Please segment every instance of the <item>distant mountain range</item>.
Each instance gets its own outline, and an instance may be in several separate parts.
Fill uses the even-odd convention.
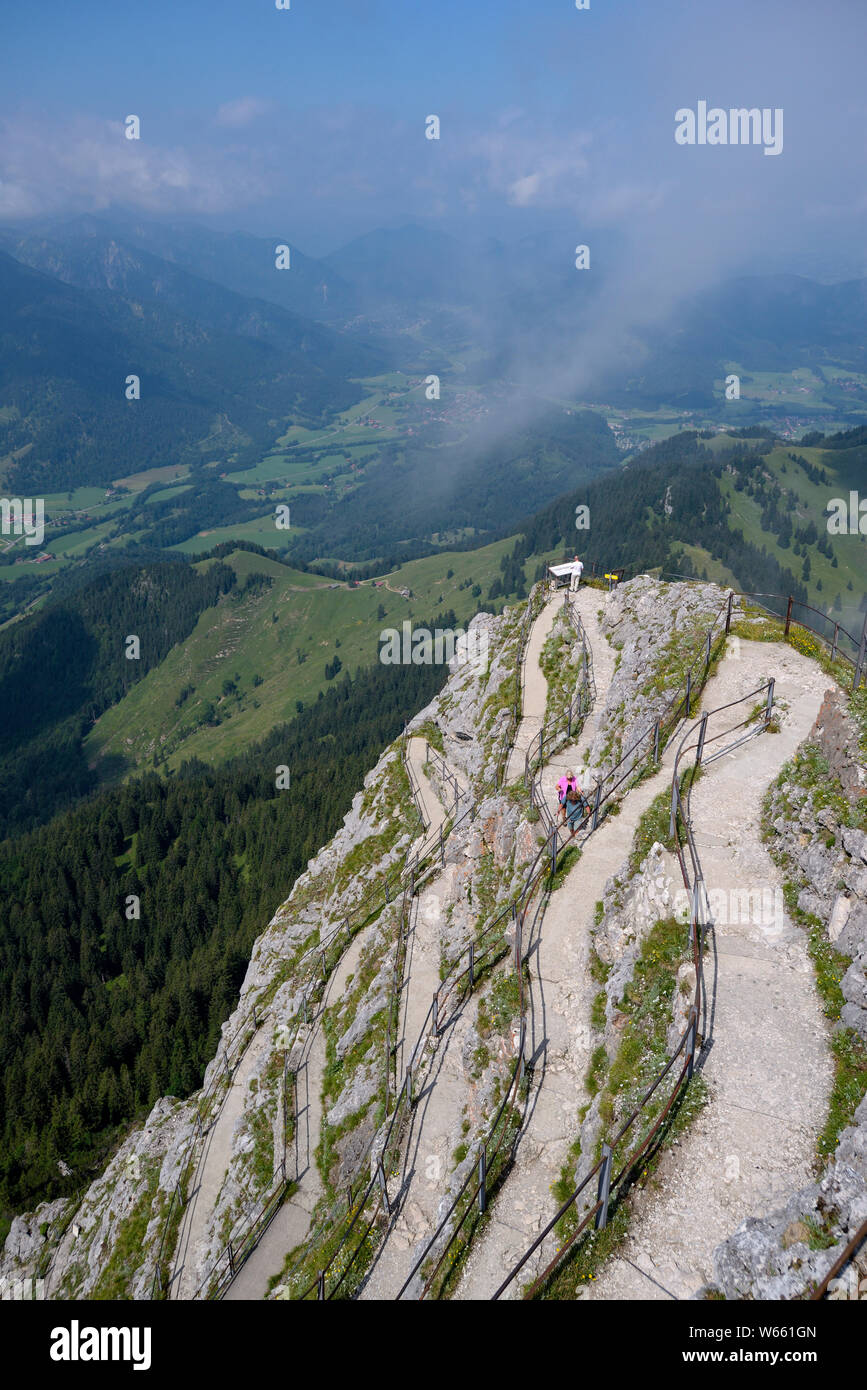
[[[465,385],[515,384],[539,398],[539,416],[547,413],[546,393],[567,394],[570,365],[580,357],[585,395],[623,406],[721,410],[721,380],[733,361],[749,371],[773,373],[809,366],[843,418],[856,424],[867,407],[867,390],[855,379],[841,393],[823,372],[832,363],[857,376],[866,365],[867,280],[827,286],[795,276],[746,277],[700,293],[654,328],[632,333],[615,366],[587,347],[606,320],[605,305],[612,274],[600,260],[590,273],[578,273],[562,236],[536,236],[510,248],[495,240],[471,247],[439,231],[416,226],[372,231],[319,261],[291,246],[290,270],[275,269],[277,239],[183,225],[85,218],[0,231],[0,467],[10,488],[48,491],[97,482],[165,463],[225,462],[243,450],[265,453],[291,422],[317,428],[363,396],[357,379],[400,368],[404,372],[453,371]],[[794,407],[770,394],[754,407],[778,415]],[[123,393],[128,375],[141,378],[141,400],[129,402]]]
[[[292,421],[316,426],[360,399],[362,392],[349,378],[376,374],[389,365],[380,349],[261,300],[248,299],[150,255],[110,240],[75,241],[62,245],[30,237],[14,247],[27,264],[0,250],[0,403],[7,415],[0,437],[0,456],[13,455],[6,477],[11,487],[54,489],[95,482],[161,464],[222,459],[248,441],[266,446]],[[130,374],[140,378],[140,400],[127,400],[125,383]]]

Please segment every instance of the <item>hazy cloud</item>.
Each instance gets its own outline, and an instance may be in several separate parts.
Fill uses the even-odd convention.
[[[228,128],[241,128],[247,126],[257,119],[266,114],[271,108],[271,103],[252,96],[246,96],[223,104],[218,108],[215,119],[217,125]]]
[[[143,120],[141,140],[127,140],[123,121],[110,122],[78,117],[61,129],[30,118],[6,121],[0,133],[0,219],[8,220],[44,214],[100,210],[119,203],[154,213],[196,212],[210,214],[249,204],[263,195],[266,185],[252,169],[249,160],[232,153],[192,149],[181,145],[163,147],[147,139],[147,123]]]

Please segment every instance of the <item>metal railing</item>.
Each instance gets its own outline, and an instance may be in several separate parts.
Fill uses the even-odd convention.
[[[525,754],[524,781],[528,789],[532,784],[534,770],[542,766],[562,744],[564,740],[572,738],[574,729],[582,723],[595,699],[595,681],[593,675],[592,654],[587,643],[585,631],[571,593],[567,591],[564,595],[563,610],[571,622],[581,643],[581,670],[578,685],[566,709],[555,713],[540,729],[537,736],[530,742]]]
[[[831,660],[842,659],[853,668],[853,691],[867,675],[867,615],[859,638],[850,632],[833,616],[793,596],[768,593],[755,593],[732,588],[732,593],[739,598],[750,600],[784,625],[784,636],[789,637],[793,625],[799,627],[815,636],[829,649]],[[713,582],[671,571],[660,571],[659,578],[662,582],[674,581],[698,584],[709,584]],[[624,569],[621,574],[633,571]]]
[[[697,645],[695,655],[682,682],[661,712],[621,755],[617,763],[600,778],[595,780],[589,796],[590,806],[589,831],[595,830],[606,813],[615,796],[643,764],[651,767],[658,763],[665,748],[682,721],[690,717],[695,699],[703,688],[717,646],[728,634],[731,626],[733,597],[731,593]],[[541,778],[537,778],[530,783],[531,803],[539,810],[553,831],[553,821],[541,788]],[[552,844],[552,856],[555,842],[558,852],[560,847],[556,840]]]
[[[640,763],[633,756],[643,744],[651,764],[655,763],[702,687],[711,661],[714,633],[721,637],[729,631],[732,607],[730,596],[700,642],[683,684],[675,693],[663,712],[646,733],[637,739],[613,769],[595,784],[592,813],[582,827],[576,842],[580,848],[600,824],[608,807]],[[530,782],[530,800],[546,821],[548,833],[515,904],[511,905],[515,920],[516,942],[516,967],[520,974],[523,961],[520,955],[523,920],[530,898],[547,874],[555,874],[559,855],[575,839],[554,822],[541,789],[541,763],[538,776]],[[466,1192],[472,1177],[471,1173],[425,1246],[397,1297],[405,1292],[440,1238]],[[592,677],[582,660],[582,680],[570,704],[571,720],[567,712],[565,723],[569,736],[575,736],[591,705],[587,698],[587,687]],[[420,1297],[428,1292],[474,1201],[485,1201],[485,1185],[481,1181],[467,1200],[469,1204],[425,1284]],[[571,598],[567,594],[566,607],[587,651],[586,636]],[[543,739],[541,747],[552,751],[553,739]],[[563,716],[555,716],[550,723],[552,731],[562,721]],[[530,774],[532,758],[525,759],[525,775]]]
[[[834,1262],[821,1282],[810,1293],[809,1297],[810,1301],[819,1301],[826,1296],[830,1282],[841,1274],[844,1268],[851,1262],[861,1246],[867,1239],[867,1221],[865,1221],[855,1233],[839,1256]]]
[[[502,787],[508,762],[521,720],[523,682],[522,675],[529,638],[533,623],[544,605],[547,592],[547,582],[541,579],[531,588],[522,622],[515,669],[516,691],[509,715],[509,721],[494,774],[494,786],[497,791]]]
[[[770,682],[740,699],[707,713],[683,735],[675,760],[672,775],[672,821],[677,855],[689,901],[689,938],[697,983],[685,1027],[673,1053],[613,1136],[601,1145],[601,1156],[494,1292],[491,1298],[497,1301],[560,1222],[596,1180],[596,1198],[567,1239],[525,1291],[524,1298],[531,1298],[544,1287],[592,1222],[597,1231],[607,1225],[611,1200],[625,1193],[631,1175],[650,1150],[694,1072],[697,1049],[708,1041],[700,1036],[699,1024],[707,1012],[702,968],[705,932],[711,921],[708,898],[695,839],[681,787],[681,763],[687,754],[694,751],[696,768],[727,753],[766,730],[772,713],[774,682]],[[650,1105],[666,1078],[678,1069],[673,1086],[658,1115],[652,1115],[649,1130],[625,1157],[617,1156],[619,1147]],[[750,717],[708,738],[708,722],[762,694],[765,698],[764,718],[757,723]],[[740,736],[705,757],[708,747],[734,733]]]
[[[384,1155],[393,1136],[399,1113],[404,1105],[411,1107],[414,1073],[425,1051],[425,1045],[429,1036],[437,1040],[447,1024],[442,1009],[452,998],[456,999],[453,1014],[462,1005],[468,983],[471,992],[475,978],[492,963],[492,944],[498,939],[496,960],[502,957],[502,921],[509,916],[516,922],[516,940],[520,940],[520,926],[524,916],[517,917],[517,904],[523,900],[525,910],[528,902],[527,889],[535,891],[547,866],[541,871],[537,868],[540,862],[550,857],[552,868],[556,866],[558,854],[563,847],[559,842],[560,828],[553,826],[545,843],[540,850],[524,888],[515,903],[511,904],[488,925],[477,940],[469,945],[454,964],[452,970],[435,995],[404,1075],[382,1148]],[[583,838],[597,828],[605,809],[638,765],[641,756],[633,757],[642,745],[653,750],[651,762],[658,761],[661,750],[670,739],[680,720],[690,715],[692,696],[699,690],[702,680],[696,683],[693,678],[701,664],[701,653],[696,658],[688,673],[683,694],[678,691],[655,724],[636,740],[615,766],[596,784],[592,816]],[[360,924],[356,914],[361,908],[367,909],[363,921],[368,919],[373,902],[379,898],[376,888],[360,900],[353,915],[354,926],[345,921],[339,924],[319,949],[323,965],[323,978],[328,979],[325,970],[325,954],[344,930],[348,933],[344,948]],[[548,586],[542,581],[531,591],[523,621],[519,649],[519,667],[524,661],[532,621]],[[347,1239],[373,1188],[378,1187],[386,1212],[390,1213],[391,1208],[384,1179],[384,1165],[378,1161],[376,1174],[367,1187],[364,1197],[356,1208],[346,1233]],[[393,896],[402,893],[406,903],[405,888],[407,876],[411,885],[410,900],[415,889],[415,876],[420,860],[430,853],[434,846],[423,846],[419,854],[395,881]],[[520,720],[520,683],[500,760],[504,769]],[[567,732],[571,735],[574,724],[586,715],[587,709],[582,700],[584,683],[573,699],[566,717]],[[318,1297],[333,1297],[349,1270],[344,1270],[337,1285],[326,1295],[324,1288],[324,1276],[335,1259],[333,1255],[325,1269],[319,1272],[316,1284],[305,1290],[300,1297],[306,1297],[316,1288]],[[723,621],[722,612],[711,626],[702,644],[705,675],[710,664],[713,632]],[[165,1221],[154,1285],[162,1283],[159,1277],[165,1237],[169,1224],[175,1199],[181,1197],[179,1184],[173,1193],[169,1211]],[[531,781],[530,790],[531,800],[545,815],[549,824],[551,818],[537,784]],[[728,633],[731,621],[733,593],[730,591],[724,611],[724,632]],[[391,874],[383,878],[385,904],[392,900],[390,894]],[[436,837],[442,858],[442,828]],[[523,1068],[523,1048],[514,1075]],[[529,751],[525,762],[525,776],[531,769]],[[351,1184],[349,1190],[349,1206],[355,1206]],[[366,1235],[379,1214],[378,1210],[368,1225]],[[544,752],[545,738],[539,747],[540,761]],[[201,1135],[198,1125],[190,1145]],[[466,957],[467,964],[458,971],[454,970]],[[266,1198],[265,1209],[274,1198],[275,1193]],[[442,1231],[444,1223],[440,1223],[434,1238]],[[571,601],[567,595],[567,607],[572,611]],[[496,783],[500,784],[501,776],[499,767]],[[499,939],[495,937],[495,930],[500,927]],[[310,992],[304,996],[305,1008]],[[240,1053],[232,1065],[238,1065]],[[235,1038],[243,1031],[243,1023]]]
[[[384,1133],[375,1133],[354,1165],[359,1174],[378,1148],[371,1175],[358,1196],[354,1191],[354,1179],[348,1184],[346,1208],[333,1207],[306,1243],[302,1255],[287,1272],[288,1280],[324,1236],[333,1236],[335,1223],[343,1219],[348,1224],[340,1239],[313,1279],[298,1293],[297,1298],[331,1299],[342,1288],[383,1212],[388,1216],[394,1210],[388,1191],[386,1171],[392,1151],[399,1145],[402,1127],[413,1106],[413,1085],[429,1039],[437,1040],[446,1025],[440,1007],[447,997],[437,990],[413,1048]],[[427,758],[435,766],[439,779],[451,788],[454,798],[453,818],[431,835],[408,861],[404,874],[395,968],[392,973],[387,1018],[385,1116],[389,1116],[391,1068],[397,1045],[392,1042],[395,1002],[400,997],[403,971],[399,963],[405,956],[411,902],[421,885],[444,864],[445,838],[476,809],[471,792],[464,792],[442,755],[427,742]],[[468,947],[471,988],[473,973],[485,968],[490,946],[490,928]],[[507,727],[506,757],[516,728],[514,722]],[[362,1217],[372,1196],[376,1204],[365,1225]],[[353,1235],[358,1237],[354,1250],[347,1257],[345,1253]],[[329,1289],[328,1277],[338,1264],[342,1265]],[[525,614],[521,645],[525,646],[528,626]],[[474,947],[481,947],[481,955],[473,959]],[[532,612],[532,596],[527,605],[527,613]],[[460,805],[462,798],[467,802],[461,812]]]
[[[169,1292],[163,1285],[162,1266],[167,1256],[166,1243],[179,1202],[182,1208],[188,1204],[182,1189],[196,1173],[190,1174],[193,1151],[217,1121],[234,1073],[252,1039],[269,1013],[254,1003],[233,1035],[225,1044],[224,1065],[216,1070],[208,1087],[198,1100],[196,1121],[190,1136],[186,1158],[172,1193],[163,1223],[151,1293],[152,1300]],[[284,1049],[288,1055],[302,1026],[308,1023],[311,1005],[316,1001],[349,941],[371,916],[402,893],[405,879],[413,875],[419,857],[430,852],[431,847],[424,844],[418,854],[400,870],[388,872],[360,898],[353,908],[317,946],[320,970],[308,978],[299,1009],[288,1026],[294,1026],[294,1038]],[[195,1293],[195,1299],[210,1284],[224,1260],[230,1277],[218,1276],[217,1288],[222,1291],[240,1269],[243,1259],[236,1258],[235,1243],[230,1239]],[[284,1159],[280,1183],[264,1198],[263,1211],[273,1204],[275,1212],[295,1178],[287,1178]],[[215,1115],[208,1116],[212,1100],[225,1082],[228,1086]],[[329,954],[345,932],[346,938],[335,959],[328,963]],[[240,1248],[249,1253],[256,1244],[249,1245],[247,1232],[240,1237]],[[243,1042],[230,1061],[231,1048],[243,1037]],[[250,1224],[255,1227],[262,1219],[261,1210]],[[406,760],[406,729],[403,738],[403,755]],[[416,806],[423,828],[424,819],[417,802]],[[412,776],[407,768],[407,774],[412,788]]]
[[[411,847],[398,881],[397,892],[389,893],[389,879],[385,883],[385,901],[380,907],[400,899],[396,961],[400,958],[400,949],[407,932],[409,909],[412,897],[443,861],[445,839],[468,816],[474,814],[474,800],[468,796],[463,810],[459,813],[459,796],[456,797],[452,818],[423,840],[416,849]],[[251,1223],[240,1242],[229,1242],[195,1296],[211,1283],[217,1266],[225,1259],[226,1269],[207,1295],[211,1298],[220,1297],[254,1249],[261,1235],[295,1179],[287,1179],[284,1165],[281,1182],[265,1200],[262,1211]],[[387,1007],[388,1030],[390,1029],[395,997],[399,996],[400,982],[396,969],[392,976]],[[387,1114],[390,1089],[390,1030],[386,1041],[385,1102]],[[376,1139],[375,1134],[356,1161],[355,1172],[359,1173],[369,1158]],[[407,757],[408,733],[404,730],[403,755],[409,781],[415,794],[412,774]],[[322,994],[331,971],[326,972],[323,957],[323,970],[317,991]],[[414,794],[414,800],[423,828],[427,829],[420,801]],[[353,1207],[352,1182],[348,1186],[348,1207]],[[456,792],[460,791],[456,780],[446,767]],[[428,755],[441,756],[427,743]],[[332,1209],[327,1226],[333,1226],[334,1214]],[[305,995],[305,1020],[307,1000]]]
[[[166,1246],[169,1231],[179,1208],[186,1207],[190,1198],[183,1191],[195,1177],[193,1155],[196,1145],[202,1142],[219,1117],[222,1101],[215,1114],[211,1115],[211,1104],[224,1084],[230,1089],[233,1074],[253,1037],[270,1011],[259,1011],[258,1004],[254,1003],[232,1036],[221,1040],[214,1061],[220,1063],[220,1048],[223,1048],[222,1065],[216,1066],[210,1082],[197,1099],[195,1121],[163,1221],[155,1269],[151,1287],[151,1300],[167,1295],[169,1284],[164,1286],[162,1271],[162,1265],[169,1256]],[[239,1038],[244,1041],[236,1047]]]

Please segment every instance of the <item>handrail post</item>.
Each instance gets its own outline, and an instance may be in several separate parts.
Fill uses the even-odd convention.
[[[765,715],[765,721],[766,727],[771,721],[774,698],[775,680],[772,678],[769,682],[767,701]]]
[[[729,592],[727,608],[725,631],[726,635],[729,635],[731,626],[732,611],[733,605],[734,592],[733,590]]]
[[[228,1244],[227,1249],[230,1273],[234,1278],[235,1270],[235,1263],[232,1243],[231,1240]]]
[[[591,829],[593,832],[597,828],[600,808],[602,785],[600,781],[597,786]]]
[[[671,802],[669,838],[673,839],[675,835],[678,792],[676,774],[672,782]]]
[[[708,718],[708,714],[706,711],[702,717],[696,754],[695,765],[697,769],[701,764],[703,749],[705,741]]]
[[[596,1215],[595,1222],[595,1229],[600,1230],[607,1226],[612,1164],[612,1152],[610,1147],[607,1143],[603,1143],[602,1150],[602,1165],[599,1177],[597,1193],[597,1202],[602,1204]]]
[[[556,824],[553,830],[551,839],[552,843],[551,854],[551,872],[552,878],[556,871],[556,867],[558,847],[558,843],[559,833],[558,828]]]
[[[837,648],[839,632],[839,623],[835,623],[834,636],[831,653],[831,661],[835,661]]]
[[[439,1031],[438,1020],[439,1005],[438,1004],[438,991],[435,991],[433,995],[432,1010],[432,1026],[434,1035],[437,1036]]]
[[[324,1270],[317,1271],[317,1301],[325,1301],[325,1274]]]
[[[790,630],[792,609],[793,605],[793,596],[789,595],[788,598],[788,603],[785,624],[784,635],[788,637]]]
[[[515,926],[515,963],[516,971],[520,971],[521,967],[521,926],[522,918],[518,915],[516,905],[513,901],[512,906],[512,915]]]
[[[411,1108],[413,1104],[412,1079],[412,1064],[410,1063],[406,1069],[405,1080],[407,1104]]]
[[[383,1204],[388,1214],[391,1215],[391,1209],[384,1169],[381,1156],[377,1160],[377,1172]]]
[[[706,642],[706,671],[709,666],[711,654],[711,630],[708,630]]]
[[[691,670],[687,673],[686,690],[686,699],[685,718],[690,719],[691,699],[692,677]]]
[[[479,1211],[482,1215],[486,1208],[486,1179],[487,1175],[486,1162],[486,1145],[482,1144],[479,1161]]]
[[[853,691],[859,688],[864,667],[865,657],[865,651],[867,651],[867,615],[865,619],[853,681]]]
[[[694,1063],[696,1044],[696,1015],[693,1007],[690,1014],[689,1033],[687,1043],[688,1061],[686,1074],[688,1081],[692,1077],[694,1069]]]
[[[659,761],[660,729],[660,720],[657,718],[654,731],[654,745],[653,760],[655,764]]]

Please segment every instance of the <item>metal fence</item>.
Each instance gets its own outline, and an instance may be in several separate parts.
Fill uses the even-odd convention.
[[[187,1155],[171,1195],[163,1222],[151,1294],[152,1299],[166,1296],[170,1289],[164,1284],[163,1266],[168,1256],[166,1245],[179,1206],[185,1208],[191,1194],[183,1195],[198,1174],[193,1162],[194,1151],[216,1122],[231,1085],[233,1075],[254,1036],[270,1012],[254,1004],[230,1038],[219,1045],[224,1049],[222,1065],[215,1069],[208,1086],[198,1099],[196,1120],[188,1142]],[[425,841],[413,857],[411,847],[404,868],[387,872],[358,902],[351,913],[334,927],[318,945],[319,968],[307,980],[299,1010],[288,1026],[294,1027],[294,1036],[285,1048],[287,1055],[302,1026],[308,1023],[312,1007],[317,1001],[331,972],[351,939],[374,912],[401,896],[406,881],[412,881],[420,861],[428,856],[437,844],[442,852],[443,832],[442,827],[429,844]],[[193,1297],[197,1298],[217,1280],[215,1297],[231,1282],[295,1180],[287,1174],[284,1155],[279,1182],[267,1195],[252,1218],[241,1217],[241,1232],[230,1238]],[[212,1114],[213,1101],[225,1085],[220,1105]],[[424,828],[424,818],[414,796],[417,811]],[[403,745],[404,758],[406,754],[406,730]],[[282,1103],[288,1104],[285,1090]],[[407,773],[412,788],[412,776]]]
[[[538,744],[530,746],[525,763],[525,777],[530,776],[530,800],[546,822],[547,834],[517,900],[485,930],[493,930],[510,909],[515,923],[516,965],[521,981],[522,1021],[522,1046],[525,1036],[523,977],[523,922],[531,898],[547,875],[555,873],[560,852],[572,841],[553,820],[541,787],[542,758],[550,755],[565,737],[576,737],[591,704],[588,694],[592,680],[592,667],[582,659],[580,682],[567,711],[556,715],[543,727]],[[611,804],[638,768],[642,759],[636,750],[643,749],[644,761],[654,764],[684,717],[688,717],[693,700],[702,687],[711,662],[715,635],[718,641],[729,631],[732,608],[730,596],[700,641],[684,681],[654,724],[632,745],[606,776],[596,782],[592,795],[593,809],[576,840],[579,848],[598,827]],[[417,1260],[397,1297],[401,1297],[431,1254],[462,1201],[465,1207],[420,1294],[421,1299],[429,1292],[475,1201],[483,1205],[487,1200],[486,1149],[501,1117],[499,1113],[481,1150],[482,1173],[471,1192],[473,1173],[471,1172]],[[567,594],[563,603],[587,654],[586,635],[571,596]],[[514,1094],[523,1074],[523,1053],[518,1061],[509,1094]],[[531,775],[533,766],[540,768],[534,780]]]
[[[830,1282],[838,1277],[855,1256],[867,1239],[867,1221],[865,1221],[855,1233],[839,1256],[834,1262],[821,1282],[810,1293],[810,1301],[819,1301],[826,1296]],[[856,1288],[858,1278],[856,1273]]]
[[[498,790],[503,784],[510,754],[517,734],[521,719],[523,682],[522,677],[528,642],[533,623],[541,610],[548,592],[547,581],[541,580],[531,587],[522,623],[515,669],[516,691],[509,714],[509,721],[502,744],[494,775],[494,787]]]
[[[383,1135],[374,1135],[356,1161],[356,1173],[361,1172],[374,1153],[373,1172],[359,1195],[354,1190],[354,1180],[348,1185],[346,1207],[333,1208],[306,1245],[295,1269],[327,1234],[333,1236],[335,1223],[346,1222],[346,1230],[312,1282],[303,1288],[297,1297],[332,1298],[340,1290],[355,1266],[382,1212],[389,1216],[392,1209],[386,1174],[390,1158],[400,1140],[402,1127],[413,1105],[413,1086],[420,1065],[431,1058],[425,1055],[428,1038],[437,1039],[445,1026],[441,1005],[450,996],[435,994],[399,1087],[395,1076],[394,1110],[388,1116],[392,1098],[391,1075],[397,1044],[393,1041],[395,1025],[394,1011],[400,996],[412,898],[423,884],[444,864],[445,840],[457,826],[474,813],[474,797],[463,791],[441,754],[427,742],[427,757],[455,799],[451,816],[409,857],[401,879],[401,905],[395,966],[392,972],[387,1017],[385,1111],[389,1118]],[[469,949],[470,989],[473,975],[486,968],[491,954],[491,933],[488,929]],[[523,620],[519,651],[522,656],[542,586],[536,586],[537,593],[531,594]],[[517,726],[513,714],[504,741],[506,758]],[[236,1260],[234,1271],[220,1282],[221,1292],[240,1267]],[[366,1221],[361,1220],[372,1197],[375,1208]],[[358,1237],[353,1250],[347,1254],[348,1243]],[[339,1264],[331,1286],[327,1279]],[[479,956],[473,961],[474,945],[479,948]],[[418,797],[415,803],[423,819]],[[461,981],[467,971],[458,972]]]
[[[689,753],[695,752],[695,767],[738,748],[746,737],[754,737],[767,729],[773,706],[773,681],[740,699],[706,714],[684,734],[676,756],[672,776],[672,816],[677,856],[690,904],[689,937],[696,977],[696,988],[685,1027],[675,1050],[614,1135],[602,1144],[600,1158],[497,1288],[491,1298],[497,1301],[567,1213],[571,1211],[586,1192],[585,1201],[592,1201],[594,1179],[596,1183],[595,1200],[582,1216],[574,1231],[525,1291],[524,1298],[533,1298],[546,1284],[593,1222],[596,1231],[607,1225],[611,1201],[624,1193],[637,1166],[649,1153],[692,1075],[701,1038],[699,1027],[706,1008],[702,966],[705,933],[711,922],[708,899],[695,840],[681,789],[681,764]],[[764,699],[764,715],[758,723],[751,716],[709,737],[709,722],[758,697]],[[673,1085],[658,1114],[648,1114],[649,1128],[632,1149],[624,1155],[620,1150],[627,1136],[634,1136],[639,1118],[647,1112],[665,1081],[674,1074]],[[708,748],[735,733],[739,736],[708,754]]]
[[[788,637],[794,625],[816,637],[828,648],[831,660],[843,660],[853,668],[852,690],[857,689],[863,680],[867,679],[867,613],[860,637],[850,632],[833,616],[791,595],[760,593],[729,589],[737,598],[748,600],[784,624],[784,636]],[[708,584],[714,582],[699,580],[693,575],[660,570],[658,578],[662,581]],[[625,576],[633,577],[641,571],[634,567],[625,567],[620,570],[621,579]]]
[[[566,709],[555,713],[541,728],[528,747],[525,755],[524,780],[526,787],[532,786],[533,772],[542,766],[565,741],[573,737],[573,731],[581,725],[595,699],[595,682],[593,674],[592,654],[589,648],[581,619],[571,593],[567,590],[564,594],[563,611],[571,622],[581,645],[580,672],[577,687]]]

